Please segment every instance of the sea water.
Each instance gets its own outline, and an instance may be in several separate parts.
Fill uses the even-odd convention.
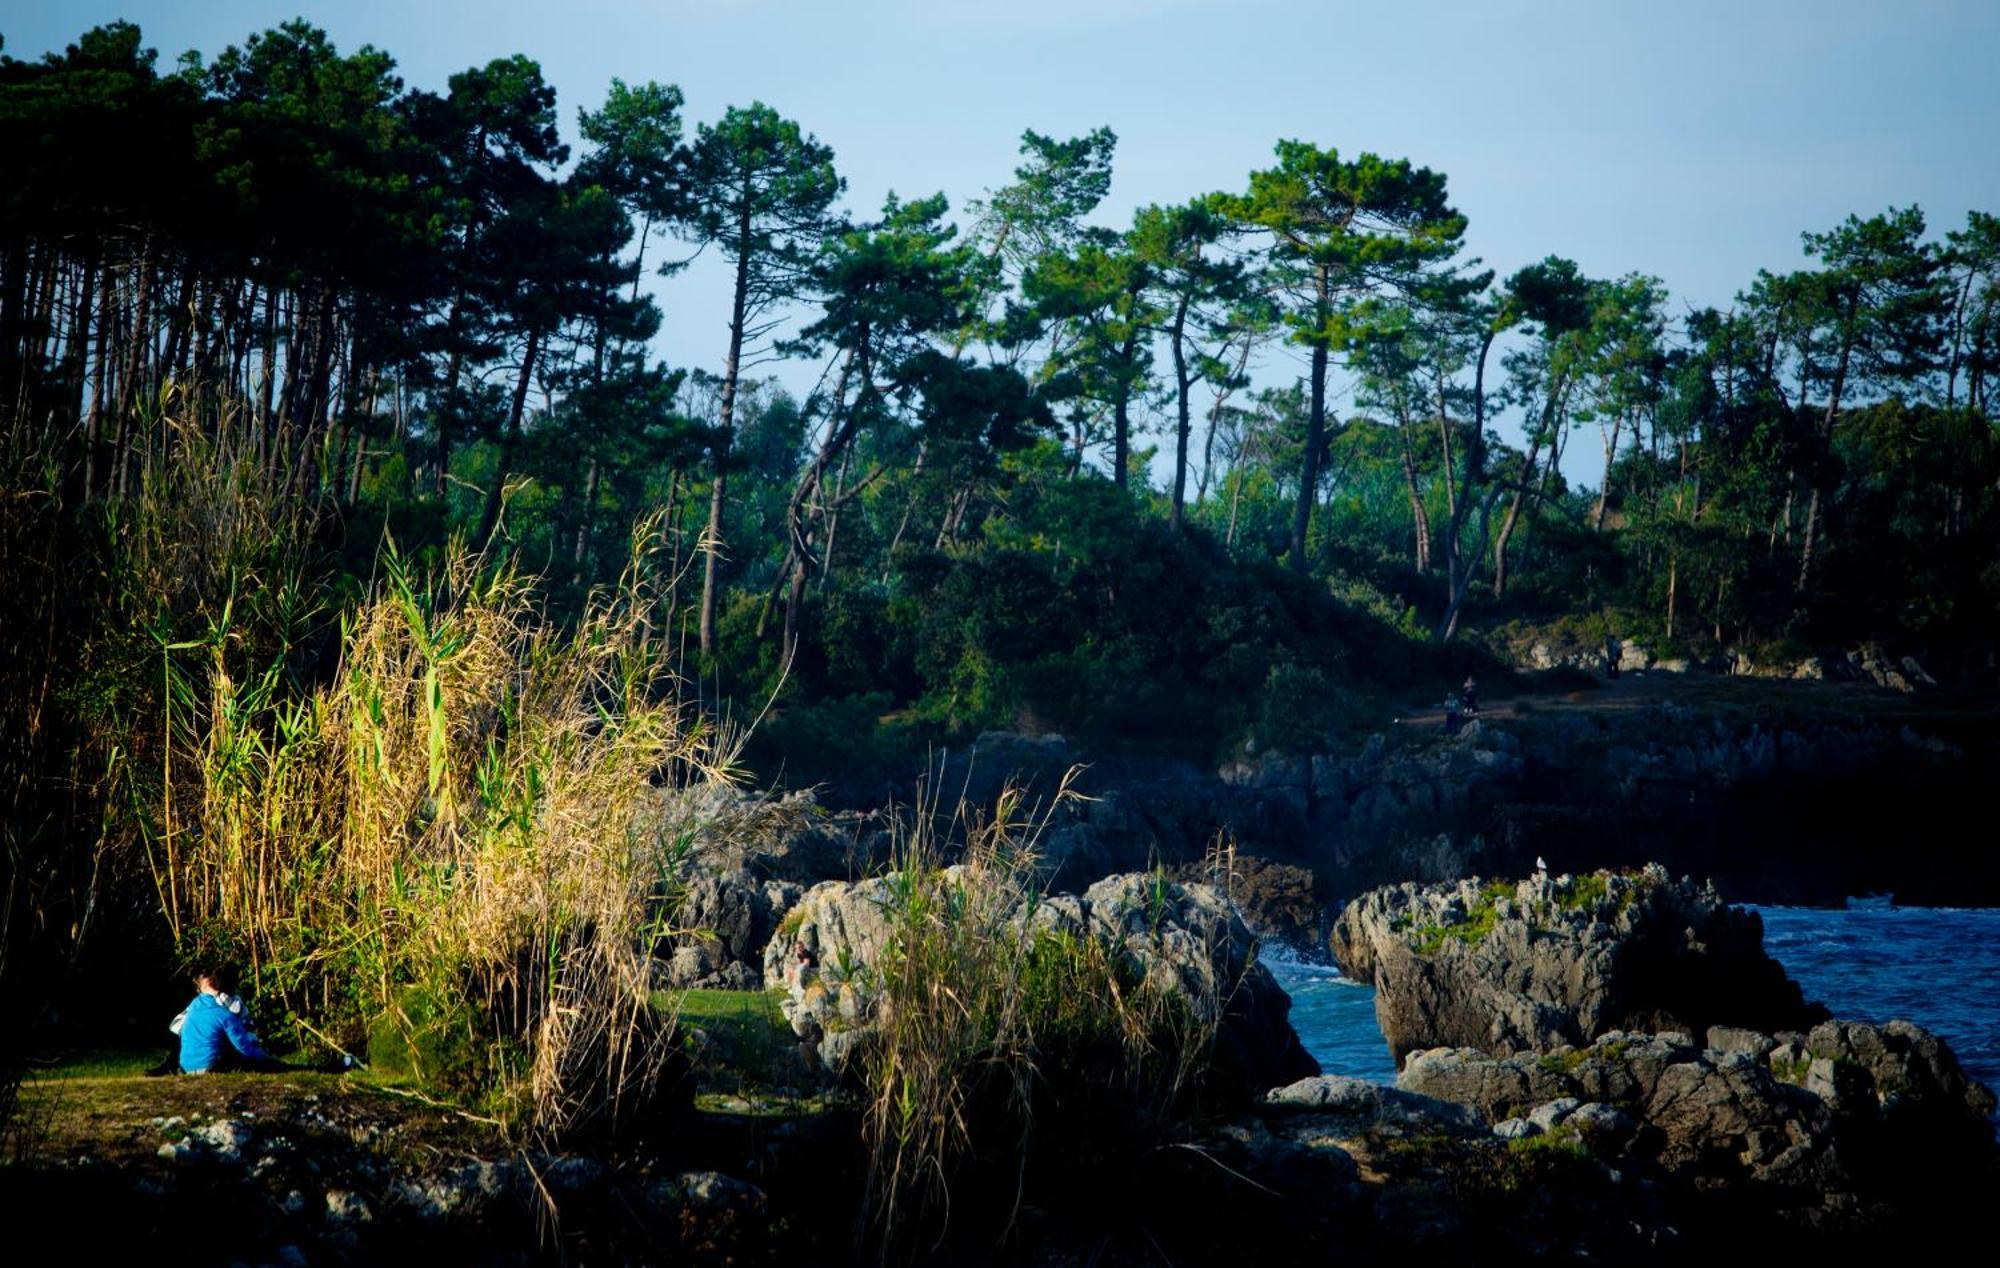
[[[1761,907],[1766,947],[1811,999],[1825,1003],[1837,1017],[1880,1023],[1901,1018],[1928,1028],[1949,1042],[1967,1073],[1991,1087],[2000,1088],[2000,909],[1881,908],[1827,909]],[[1281,952],[1264,958],[1293,999],[1292,1021],[1305,1047],[1328,1072],[1393,1083],[1396,1072],[1375,1020],[1372,989],[1344,978],[1337,970]]]
[[[1262,957],[1292,999],[1291,1021],[1305,1048],[1316,1059],[1325,1073],[1347,1075],[1387,1084],[1395,1081],[1396,1070],[1375,1018],[1373,987],[1347,979],[1333,966],[1308,962],[1287,950],[1266,950]]]

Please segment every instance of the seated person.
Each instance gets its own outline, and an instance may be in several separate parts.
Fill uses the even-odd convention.
[[[266,1052],[245,1017],[240,1000],[225,989],[233,983],[226,970],[216,966],[196,971],[193,979],[198,993],[179,1019],[180,1046],[179,1067],[184,1074],[205,1073],[236,1069],[263,1070],[283,1068]]]

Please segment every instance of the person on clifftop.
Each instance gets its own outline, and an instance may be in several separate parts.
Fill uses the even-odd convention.
[[[197,994],[177,1020],[180,1045],[179,1068],[182,1073],[197,1074],[236,1070],[271,1070],[285,1068],[267,1053],[250,1025],[239,997],[233,995],[234,977],[226,967],[216,964],[197,969],[193,976]]]

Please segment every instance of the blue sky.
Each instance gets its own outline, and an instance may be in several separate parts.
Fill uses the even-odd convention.
[[[1135,206],[1239,186],[1282,136],[1407,158],[1447,173],[1473,251],[1504,273],[1556,251],[1596,276],[1641,271],[1664,278],[1679,305],[1725,304],[1760,268],[1797,265],[1800,231],[1916,201],[1937,231],[1961,225],[1968,209],[2000,210],[2000,2],[1819,0],[1461,2],[1309,0],[852,0],[573,0],[557,4],[494,0],[289,0],[0,0],[7,53],[28,58],[59,47],[91,25],[123,16],[138,23],[166,61],[190,47],[207,53],[298,14],[324,26],[343,50],[371,42],[395,55],[409,83],[438,89],[453,70],[519,51],[536,58],[558,91],[571,136],[577,107],[597,105],[611,77],[679,83],[695,121],[757,98],[792,116],[834,148],[856,210],[872,210],[890,188],[907,196],[944,190],[956,205],[1009,178],[1022,128],[1069,136],[1106,123],[1122,138],[1106,222],[1123,226]],[[700,269],[667,289],[661,350],[674,364],[719,364],[727,294]],[[1279,353],[1264,368],[1272,379],[1291,374]]]

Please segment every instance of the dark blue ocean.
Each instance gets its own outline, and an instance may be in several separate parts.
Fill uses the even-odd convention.
[[[1966,1071],[1991,1087],[2000,1087],[2000,909],[1887,908],[1838,910],[1757,907],[1765,922],[1767,948],[1812,999],[1825,1003],[1837,1017],[1879,1022],[1902,1018],[1930,1029],[1949,1041]],[[1336,970],[1280,954],[1265,957],[1293,999],[1292,1021],[1306,1047],[1326,1071],[1393,1083],[1395,1071],[1374,1020],[1372,989],[1343,979]]]

